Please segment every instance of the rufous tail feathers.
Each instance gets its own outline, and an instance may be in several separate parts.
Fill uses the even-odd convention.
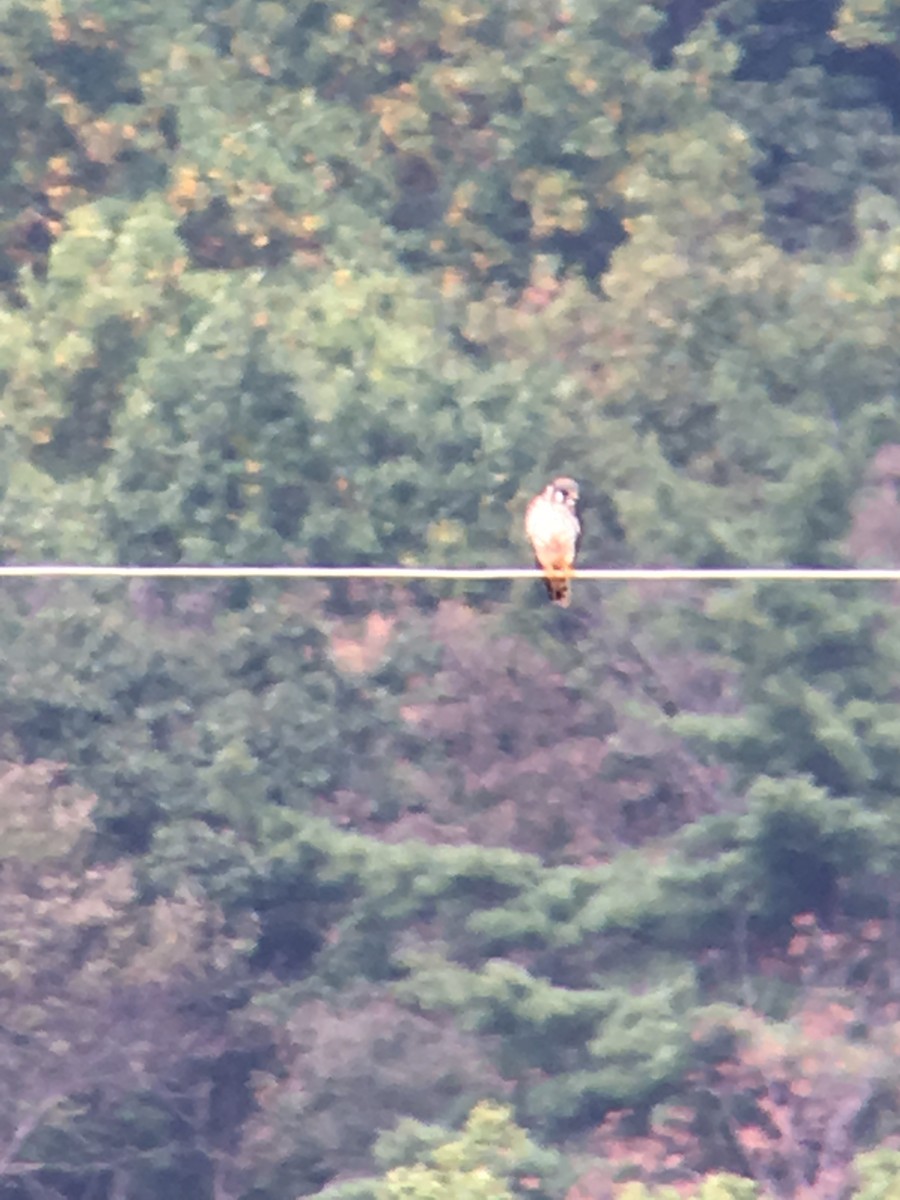
[[[571,596],[570,581],[566,575],[547,574],[545,581],[548,593],[551,601],[563,607],[569,607]]]

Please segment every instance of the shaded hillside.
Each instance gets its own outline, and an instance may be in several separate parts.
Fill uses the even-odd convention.
[[[6,582],[0,590],[0,941],[0,1190],[4,1200],[278,1200],[320,1194],[332,1200],[672,1200],[889,1200],[900,1186],[897,965],[900,948],[900,657],[896,587],[858,584],[605,585],[576,581],[571,609],[552,608],[535,584],[76,581]],[[587,564],[895,564],[900,543],[900,194],[900,11],[894,1],[779,4],[757,0],[482,4],[475,0],[197,4],[14,0],[0,14],[0,479],[6,561],[506,565],[529,561],[520,526],[527,498],[563,469],[582,483]]]

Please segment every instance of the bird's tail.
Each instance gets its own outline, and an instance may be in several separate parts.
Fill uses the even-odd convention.
[[[546,585],[550,600],[562,607],[569,607],[571,596],[571,588],[569,579],[566,574],[560,575],[547,575],[546,580]]]

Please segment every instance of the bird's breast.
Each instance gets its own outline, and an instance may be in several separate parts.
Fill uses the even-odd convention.
[[[531,505],[526,515],[526,532],[529,539],[535,546],[547,546],[570,545],[578,538],[579,524],[576,517],[563,506],[538,498]]]

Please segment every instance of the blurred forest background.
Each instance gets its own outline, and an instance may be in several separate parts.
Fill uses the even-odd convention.
[[[752,1200],[898,1200],[900,1188],[900,591],[887,585],[576,585],[570,611],[550,607],[540,586],[6,582],[0,590],[0,1199],[5,1200],[287,1200],[320,1194],[330,1200]],[[0,542],[6,561],[506,565],[530,561],[520,528],[526,498],[561,471],[583,483],[588,565],[895,564],[900,557],[900,3],[892,0],[3,0],[0,4]]]

